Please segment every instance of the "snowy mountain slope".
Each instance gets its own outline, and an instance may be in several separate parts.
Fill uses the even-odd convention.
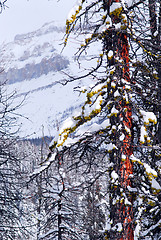
[[[54,136],[58,126],[63,120],[62,116],[65,111],[65,118],[72,112],[68,110],[72,107],[75,108],[80,105],[81,101],[76,101],[76,97],[70,84],[64,87],[60,84],[55,82],[54,79],[61,80],[61,73],[52,74],[54,73],[50,73],[47,75],[43,75],[37,79],[33,79],[32,81],[24,81],[20,83],[13,84],[9,86],[9,89],[16,89],[17,93],[18,101],[23,101],[25,95],[26,96],[23,105],[19,110],[21,114],[29,119],[29,120],[21,118],[20,119],[22,125],[21,130],[22,131],[21,136],[29,135],[29,137],[42,137],[44,130],[44,135]]]
[[[16,102],[18,103],[24,100],[23,104],[18,111],[18,113],[25,117],[20,117],[18,123],[21,127],[20,136],[24,137],[29,136],[30,138],[39,137],[43,135],[54,136],[62,121],[70,115],[79,107],[82,101],[82,97],[78,98],[78,93],[73,91],[73,87],[77,85],[84,85],[83,81],[77,82],[73,82],[64,86],[59,83],[58,82],[67,78],[67,75],[62,73],[65,72],[70,75],[78,75],[80,71],[79,66],[74,60],[73,56],[79,43],[73,38],[70,43],[70,46],[65,49],[61,55],[61,53],[64,33],[65,29],[54,22],[45,25],[41,28],[33,32],[16,36],[13,42],[1,45],[1,54],[2,58],[1,63],[1,68],[4,68],[4,72],[1,74],[0,79],[8,79],[8,92],[16,91]]]
[[[56,49],[60,43],[60,41],[63,37],[64,33],[64,29],[62,27],[58,26],[56,22],[52,22],[41,26],[43,27],[33,32],[20,35],[16,35],[13,42],[5,44],[4,43],[1,47],[2,59],[4,63],[8,62],[9,63],[8,68],[15,67],[17,66],[19,68],[23,66],[27,63],[33,61],[40,62],[42,58],[52,56],[53,52],[52,50],[54,50],[56,44]],[[29,60],[29,56],[33,58]],[[6,65],[5,68],[6,70]]]

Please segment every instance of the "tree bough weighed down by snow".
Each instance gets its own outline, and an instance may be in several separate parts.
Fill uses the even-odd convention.
[[[87,174],[96,160],[100,165],[100,162],[107,158],[107,168],[103,174],[109,174],[110,184],[107,184],[109,188],[106,198],[106,203],[108,207],[108,211],[104,228],[104,239],[128,240],[147,239],[159,239],[161,222],[159,217],[160,213],[160,174],[159,170],[160,158],[156,155],[160,150],[160,146],[156,145],[158,136],[157,129],[161,128],[156,116],[160,116],[160,72],[161,54],[159,49],[149,41],[150,37],[154,40],[155,38],[160,40],[160,33],[161,5],[160,1],[156,1],[154,6],[154,1],[120,0],[111,1],[101,0],[80,0],[76,6],[72,9],[66,23],[66,31],[65,46],[70,35],[74,32],[78,38],[85,34],[85,39],[82,43],[77,53],[78,61],[84,53],[87,57],[90,49],[95,50],[101,45],[100,51],[98,56],[93,52],[94,57],[91,58],[92,65],[90,69],[84,69],[84,75],[76,77],[72,77],[69,81],[86,78],[85,79],[93,80],[93,86],[78,88],[80,92],[86,94],[86,100],[80,112],[65,121],[60,131],[58,139],[55,139],[50,148],[53,153],[49,160],[34,174],[37,174],[52,164],[59,154],[65,156],[69,155],[76,159],[75,164],[78,167],[85,163]],[[152,3],[155,13],[149,10]]]

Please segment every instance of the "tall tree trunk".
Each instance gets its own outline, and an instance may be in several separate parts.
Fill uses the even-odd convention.
[[[130,104],[123,100],[120,103],[122,109],[121,110],[122,113],[120,117],[123,119],[123,124],[125,128],[130,130],[126,131],[125,129],[124,133],[125,137],[121,148],[121,153],[126,157],[121,159],[121,166],[120,171],[121,179],[121,186],[129,202],[125,203],[125,201],[121,203],[120,202],[119,211],[119,218],[120,218],[123,225],[123,233],[121,238],[119,239],[124,240],[132,240],[134,239],[133,232],[133,215],[132,202],[132,198],[129,193],[128,187],[131,186],[131,182],[130,177],[129,175],[133,173],[133,168],[132,164],[130,160],[130,157],[133,153],[132,144],[133,146],[132,129],[133,125],[132,124],[132,113]],[[129,69],[129,55],[128,42],[127,37],[125,33],[120,33],[118,41],[118,53],[119,57],[123,60],[124,67],[123,68],[122,74],[122,78],[128,82],[130,82]]]
[[[119,117],[117,121],[121,122],[123,127],[122,130],[122,134],[124,134],[124,139],[121,144],[120,150],[118,152],[119,156],[117,160],[112,162],[116,162],[115,171],[118,175],[120,179],[119,178],[120,185],[115,188],[112,194],[116,197],[116,194],[120,196],[116,204],[111,203],[111,218],[113,223],[114,229],[111,233],[110,239],[125,240],[134,240],[133,217],[133,206],[132,197],[130,193],[128,188],[131,187],[131,181],[130,176],[133,172],[133,167],[131,162],[130,157],[133,153],[133,140],[132,133],[133,135],[132,112],[130,102],[123,96],[122,99],[118,104],[118,110],[120,113]],[[112,46],[116,54],[114,57],[113,62],[115,62],[116,69],[116,73],[119,79],[119,80],[123,79],[125,83],[130,83],[129,64],[129,50],[128,41],[127,37],[126,30],[122,31],[121,29],[117,30],[113,30],[113,26],[111,30],[115,32],[112,38],[112,42],[113,42]],[[111,15],[112,21],[115,24],[119,23],[121,20],[120,16],[116,15]],[[124,85],[122,87],[122,91],[123,95],[126,90]],[[120,65],[116,59],[116,58],[122,61]],[[116,0],[112,2],[121,2],[118,0]],[[115,226],[117,226],[117,231],[115,230]],[[115,140],[118,141],[118,139]]]

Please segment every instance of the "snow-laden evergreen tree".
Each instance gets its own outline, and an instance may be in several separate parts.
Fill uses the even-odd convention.
[[[66,22],[66,32],[65,45],[67,44],[70,34],[74,32],[77,40],[81,41],[77,54],[77,59],[83,73],[71,77],[67,82],[83,79],[89,80],[88,87],[78,87],[77,90],[86,95],[86,99],[79,112],[65,121],[61,128],[57,139],[52,142],[50,149],[52,153],[39,170],[33,174],[38,174],[56,162],[59,155],[72,159],[73,163],[68,169],[77,169],[76,174],[80,174],[82,168],[82,177],[77,185],[77,192],[83,187],[93,185],[99,178],[99,184],[106,185],[100,190],[104,198],[97,206],[104,211],[106,222],[103,228],[99,227],[100,238],[121,240],[156,239],[161,238],[160,229],[161,224],[160,215],[160,193],[161,189],[160,176],[160,111],[160,69],[161,57],[160,38],[161,1],[135,0],[79,0],[76,5],[71,11]],[[79,239],[91,239],[90,234],[83,238],[79,230]],[[84,65],[79,62],[85,56],[88,62]],[[92,175],[95,165],[97,170],[94,176]],[[77,214],[77,223],[82,224]],[[58,240],[62,239],[63,231],[62,227],[62,236],[58,236]],[[65,187],[69,181],[63,181]],[[69,161],[65,160],[64,166]]]

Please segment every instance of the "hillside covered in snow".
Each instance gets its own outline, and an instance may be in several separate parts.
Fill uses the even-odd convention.
[[[23,102],[22,106],[18,109],[17,113],[23,117],[19,117],[18,124],[21,128],[20,132],[20,136],[33,138],[43,136],[41,135],[54,136],[61,123],[79,107],[82,101],[82,98],[78,98],[78,93],[73,91],[74,86],[84,84],[81,82],[73,82],[64,86],[58,82],[69,78],[68,75],[76,75],[80,71],[79,66],[75,61],[73,56],[76,51],[78,44],[75,39],[62,52],[63,46],[63,39],[65,32],[65,27],[59,26],[55,21],[44,25],[38,30],[28,33],[16,36],[13,42],[3,44],[1,47],[1,70],[4,69],[0,76],[1,81],[7,80],[7,89],[8,93],[16,91],[15,100],[18,105],[22,100]]]

